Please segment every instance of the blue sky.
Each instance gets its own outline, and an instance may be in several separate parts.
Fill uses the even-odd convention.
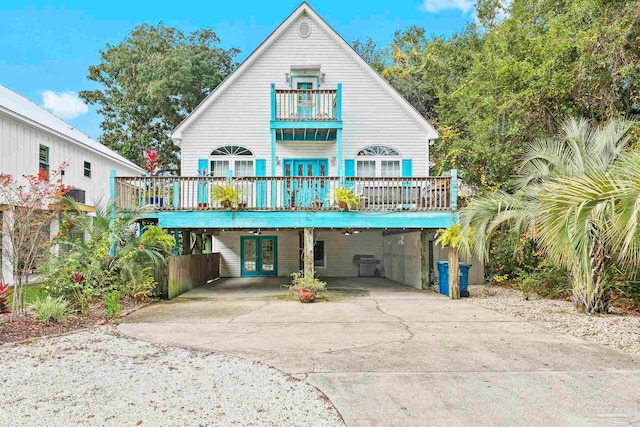
[[[107,43],[116,44],[135,26],[142,23],[156,23],[160,21],[188,32],[207,27],[213,28],[226,48],[237,47],[243,51],[239,59],[243,59],[300,4],[299,0],[191,1],[176,2],[127,0],[96,1],[90,0],[44,1],[17,1],[1,2],[0,9],[3,25],[0,29],[0,83],[45,107],[92,137],[99,137],[101,119],[93,107],[84,105],[75,95],[79,90],[96,88],[95,84],[86,79],[88,66],[99,63],[99,52]],[[425,27],[430,35],[449,35],[462,29],[472,18],[474,0],[406,0],[386,1],[310,0],[309,4],[348,41],[371,36],[381,45],[386,45],[392,38],[395,31],[413,25]]]

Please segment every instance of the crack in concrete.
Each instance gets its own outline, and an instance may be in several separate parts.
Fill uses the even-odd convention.
[[[267,301],[267,302],[259,306],[244,313],[237,315],[230,319],[227,323],[231,323],[237,319],[237,318],[250,314],[263,308],[270,304],[273,301]]]
[[[380,303],[377,299],[373,299],[373,300],[376,304],[376,309],[381,313],[388,316],[395,318],[400,324],[404,326],[406,331],[409,335],[409,338],[406,340],[402,340],[399,342],[405,343],[414,339],[415,335],[415,333],[411,330],[410,326],[406,323],[404,319],[398,316],[388,313],[381,309],[380,304]]]

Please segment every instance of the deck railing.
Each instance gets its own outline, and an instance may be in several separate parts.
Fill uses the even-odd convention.
[[[274,108],[273,119],[280,121],[333,121],[340,120],[338,90],[324,90],[326,89],[314,90],[276,89],[271,96],[274,96],[272,108]]]
[[[234,187],[240,192],[239,203],[232,209],[247,210],[272,211],[294,210],[311,211],[327,211],[340,210],[339,204],[336,198],[336,189],[343,187],[351,189],[358,198],[359,204],[351,210],[380,212],[397,211],[445,211],[451,209],[452,203],[451,177],[396,178],[328,177],[236,177],[232,181]],[[227,185],[229,181],[224,177],[118,177],[115,181],[116,204],[119,208],[126,209],[146,206],[154,210],[165,211],[220,210],[226,209],[212,198],[212,192],[216,185]]]

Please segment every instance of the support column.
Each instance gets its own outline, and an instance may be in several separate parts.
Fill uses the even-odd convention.
[[[314,277],[314,238],[313,236],[314,232],[314,228],[304,228],[304,242],[303,249],[304,271],[304,277]]]
[[[1,275],[0,279],[5,283],[14,284],[14,279],[11,258],[12,260],[12,242],[10,236],[9,229],[12,219],[13,212],[10,210],[6,210],[2,212],[2,220],[0,228],[0,238],[2,239],[1,270]]]
[[[421,248],[421,287],[424,291],[429,289],[429,275],[430,271],[429,260],[429,255],[428,251],[429,247],[429,230],[422,230],[420,238]]]
[[[195,241],[194,254],[202,254],[203,252],[203,243],[202,234],[200,233],[196,233],[195,236]]]
[[[182,255],[190,255],[191,253],[191,233],[187,231],[182,231],[182,241],[183,239],[182,246]]]
[[[173,255],[176,256],[180,255],[179,237],[180,237],[179,233],[178,231],[174,231],[173,233],[175,241],[174,252],[173,250]]]
[[[340,178],[343,182],[345,174],[343,169],[342,142],[342,129],[336,129],[336,158],[337,174]]]
[[[458,249],[452,246],[448,246],[448,255],[449,277],[449,297],[452,299],[460,299],[459,278],[459,258]]]

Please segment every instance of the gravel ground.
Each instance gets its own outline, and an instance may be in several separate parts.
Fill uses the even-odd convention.
[[[0,385],[3,401],[0,407],[0,426],[56,426],[65,425],[98,426],[108,425],[137,426],[208,426],[212,425],[273,426],[344,426],[341,417],[324,395],[310,385],[265,365],[234,357],[160,346],[120,336],[113,327],[106,326],[57,338],[46,338],[29,343],[0,346]]]
[[[571,301],[549,300],[541,298],[536,295],[531,295],[528,301],[524,299],[522,292],[491,285],[468,286],[471,296],[470,301],[486,308],[528,320],[558,331],[616,348],[636,356],[640,357],[640,317],[610,314],[606,315],[590,315],[578,313]]]

